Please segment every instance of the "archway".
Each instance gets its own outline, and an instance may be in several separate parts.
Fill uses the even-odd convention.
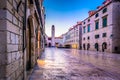
[[[59,43],[56,42],[55,45],[57,48],[59,45]]]
[[[104,53],[105,49],[107,49],[107,43],[105,41],[102,45],[102,50]]]
[[[50,44],[49,42],[48,47],[51,47],[51,43]]]
[[[28,25],[26,34],[27,38],[27,46],[26,59],[26,70],[30,70],[31,66],[31,29],[29,19],[28,20]]]
[[[99,50],[99,44],[97,43],[95,43],[95,48],[98,52]]]
[[[89,42],[87,45],[87,50],[89,50],[90,46]]]
[[[84,50],[86,50],[86,47],[84,43],[83,46]]]
[[[35,62],[35,33],[34,29],[33,20],[31,16],[30,15],[27,21],[28,22],[26,35],[27,37],[27,44],[26,48],[27,46],[26,50],[27,48],[26,57],[26,70],[30,70],[33,66]]]

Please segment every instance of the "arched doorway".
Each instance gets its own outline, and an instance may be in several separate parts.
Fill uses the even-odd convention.
[[[55,43],[55,47],[58,47],[59,45],[59,43]]]
[[[51,43],[50,44],[49,42],[48,47],[51,47]]]
[[[31,66],[31,29],[29,19],[28,20],[28,25],[26,34],[27,38],[27,46],[26,59],[26,70],[30,70]]]
[[[26,70],[30,70],[33,66],[35,63],[35,38],[36,40],[35,35],[35,31],[33,23],[33,19],[30,15],[27,21],[28,22],[26,35],[27,37],[26,41],[27,39],[27,43],[26,50],[27,48],[26,57]]]
[[[89,42],[87,45],[87,50],[89,50],[90,46]]]
[[[102,45],[102,50],[104,53],[105,49],[107,49],[107,43],[105,41]]]
[[[97,43],[95,43],[95,48],[98,52],[99,50],[99,44]]]
[[[83,49],[86,50],[86,47],[84,43],[83,45]]]

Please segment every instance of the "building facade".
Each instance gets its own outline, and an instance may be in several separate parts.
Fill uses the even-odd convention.
[[[52,45],[52,38],[50,37],[46,37],[46,47],[60,47],[64,47],[63,41],[63,37],[61,36],[59,37],[55,37],[54,41],[55,45],[53,46]]]
[[[27,76],[27,74],[26,76],[28,70],[32,69],[36,62],[37,57],[40,55],[40,49],[41,51],[44,44],[43,42],[44,40],[44,23],[45,25],[44,16],[44,9],[42,3],[44,2],[41,0],[1,0],[0,5],[0,44],[0,80],[26,80]]]
[[[80,49],[81,43],[81,39],[82,33],[81,35],[82,29],[81,30],[82,26],[81,28],[81,22],[78,22],[75,26],[71,27],[67,33],[65,33],[64,37],[65,35],[64,39],[65,37],[64,42],[64,46],[68,48],[71,48]]]
[[[63,47],[63,37],[61,36],[59,37],[55,37],[55,46],[61,48]]]
[[[98,51],[105,52],[120,52],[120,41],[119,43],[120,38],[119,34],[120,26],[119,28],[120,24],[120,1],[118,0],[105,0],[101,6],[98,6],[96,10],[89,11],[89,17],[84,20],[78,23],[81,23],[78,25],[78,24],[69,29],[69,31],[65,33],[63,38],[65,47],[72,48],[78,48],[79,45],[79,49],[88,50]],[[77,29],[77,25],[78,27],[79,25],[79,29]],[[79,35],[78,33],[79,31]]]
[[[120,38],[119,34],[120,26],[120,1],[118,0],[105,0],[102,5],[97,8],[98,9],[94,11],[90,11],[89,13],[89,17],[86,19],[82,21],[82,49],[85,50],[90,50],[106,52],[120,52],[120,41],[119,43]]]

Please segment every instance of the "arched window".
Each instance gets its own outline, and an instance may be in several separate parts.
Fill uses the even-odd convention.
[[[89,42],[87,45],[87,50],[89,50],[90,46]]]
[[[85,50],[86,49],[85,42],[83,45],[83,49]]]
[[[98,52],[99,48],[99,44],[97,43],[95,43],[95,48]]]
[[[107,49],[107,43],[105,41],[102,45],[102,47],[103,49]]]
[[[95,48],[98,48],[98,43],[95,43]]]

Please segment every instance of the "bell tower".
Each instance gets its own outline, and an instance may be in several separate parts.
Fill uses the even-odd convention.
[[[51,32],[51,41],[52,47],[55,47],[55,27],[56,26],[52,25]]]

